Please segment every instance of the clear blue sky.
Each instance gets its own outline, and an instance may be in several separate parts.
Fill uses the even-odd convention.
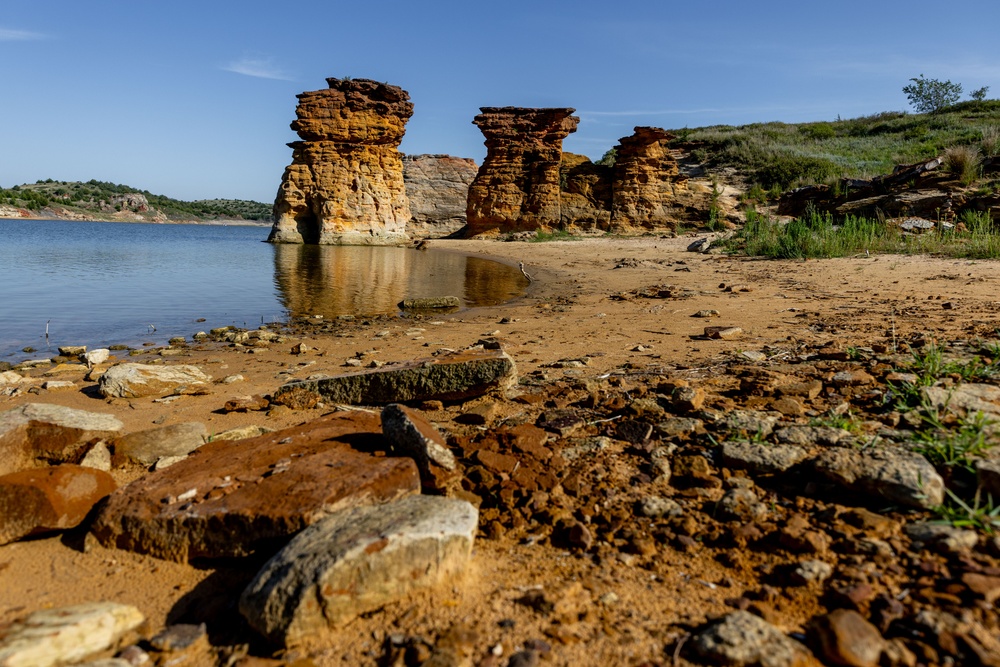
[[[918,74],[962,83],[966,91],[990,85],[990,98],[1000,97],[1000,3],[995,0],[879,2],[794,3],[771,1],[506,0],[501,2],[415,0],[266,2],[255,0],[88,2],[58,0],[7,3],[0,15],[0,187],[43,179],[112,181],[183,199],[220,197],[272,201],[289,158],[296,93],[325,87],[326,76],[368,78],[394,83],[409,91],[416,108],[401,149],[407,153],[446,153],[483,160],[483,137],[471,121],[480,106],[568,106],[577,108],[581,127],[564,142],[564,149],[597,158],[639,124],[673,128],[772,121],[800,122],[907,109],[901,87]]]

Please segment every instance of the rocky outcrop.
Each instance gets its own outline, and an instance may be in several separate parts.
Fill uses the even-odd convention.
[[[466,225],[466,208],[469,188],[476,176],[478,168],[474,160],[446,155],[409,155],[403,157],[403,176],[411,213],[411,217],[405,231],[413,238],[444,238],[461,230]]]
[[[712,192],[691,190],[667,144],[674,136],[658,127],[636,127],[634,134],[619,140],[614,166],[593,163],[586,156],[561,152],[561,140],[574,130],[579,119],[569,115],[573,109],[529,109],[507,107],[503,108],[484,108],[475,121],[487,138],[488,155],[469,191],[467,215],[469,236],[495,230],[502,232],[525,231],[558,227],[578,231],[628,231],[638,229],[672,228],[679,222],[691,220],[704,221],[711,205]]]
[[[560,218],[560,166],[562,155],[562,140],[576,129],[579,119],[572,108],[483,107],[473,121],[486,137],[487,156],[469,190],[467,213],[468,234],[473,235],[493,230],[508,231],[528,231],[559,226]]]
[[[804,186],[784,193],[779,200],[777,212],[781,215],[801,216],[810,210],[830,214],[839,219],[849,216],[886,220],[898,224],[908,217],[916,217],[934,221],[959,219],[962,212],[987,213],[995,220],[1000,219],[1000,195],[992,192],[983,192],[960,186],[953,175],[942,169],[942,157],[922,162],[896,166],[891,174],[881,175],[869,180],[845,178],[832,187],[824,184]],[[993,162],[984,163],[984,173],[988,172]]]
[[[564,152],[560,168],[560,182],[562,187],[560,195],[561,213],[560,222],[562,227],[567,228],[575,227],[581,230],[605,230],[610,227],[612,194],[612,167],[591,162],[586,156]]]
[[[344,245],[391,245],[407,241],[405,227],[411,216],[403,179],[402,157],[397,149],[413,110],[408,93],[396,86],[365,79],[330,79],[328,89],[301,93],[296,111],[297,119],[290,125],[302,140],[288,144],[293,150],[292,164],[286,168],[274,206],[275,222],[268,240],[277,243],[310,243]]]
[[[666,147],[666,143],[674,136],[664,130],[652,127],[637,127],[631,136],[621,138],[617,147],[612,192],[611,223],[614,228],[640,227],[648,229],[673,225],[670,210],[675,188],[686,179],[681,178],[677,162]]]

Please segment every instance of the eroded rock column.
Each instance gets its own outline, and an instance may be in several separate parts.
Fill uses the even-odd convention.
[[[679,174],[679,165],[664,145],[674,136],[662,129],[653,127],[636,127],[634,134],[619,140],[613,178],[612,194],[611,224],[613,229],[626,229],[630,227],[654,228],[672,226],[673,222],[670,213],[670,203],[674,197],[674,182]]]
[[[469,236],[489,231],[528,231],[558,226],[560,221],[560,165],[562,154],[562,140],[576,129],[579,118],[572,115],[574,108],[483,107],[473,121],[486,137],[487,155],[469,190],[467,210],[467,229]]]
[[[404,227],[411,216],[403,179],[402,155],[397,150],[414,109],[407,92],[396,86],[365,79],[344,79],[328,78],[329,89],[299,93],[295,121],[290,125],[302,140],[288,144],[293,150],[292,163],[285,170],[274,206],[275,222],[268,240],[277,243],[310,243],[344,245],[393,245],[408,241]]]

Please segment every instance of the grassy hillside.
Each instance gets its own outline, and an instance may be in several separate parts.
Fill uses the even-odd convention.
[[[161,214],[169,220],[193,220],[238,219],[271,222],[271,205],[255,201],[220,199],[204,200],[190,202],[179,200],[123,185],[94,180],[85,183],[47,180],[32,184],[18,185],[8,189],[0,188],[0,204],[36,211],[49,207],[57,207],[73,213],[101,218],[110,217],[125,210],[143,217]],[[144,211],[143,199],[149,207]]]
[[[1000,147],[1000,100],[965,101],[934,113],[916,114],[901,112],[886,112],[853,119],[797,124],[774,122],[737,126],[712,126],[703,128],[671,130],[678,137],[672,145],[692,152],[693,158],[706,165],[711,172],[724,170],[750,187],[757,186],[775,196],[785,189],[808,184],[832,184],[842,178],[867,178],[891,172],[895,165],[913,163],[940,155],[947,148],[958,145],[974,146],[985,157],[997,155]]]

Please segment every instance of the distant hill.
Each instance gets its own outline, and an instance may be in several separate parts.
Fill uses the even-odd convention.
[[[690,160],[724,181],[741,183],[746,189],[762,189],[775,198],[781,191],[798,186],[816,184],[834,184],[842,178],[866,178],[891,173],[896,165],[919,162],[939,156],[952,146],[969,146],[980,152],[982,158],[995,157],[1000,149],[1000,100],[963,101],[933,113],[884,112],[857,118],[795,124],[778,122],[758,123],[740,126],[716,126],[670,130],[677,137],[670,146],[690,156]]]
[[[94,180],[85,183],[47,180],[31,184],[16,185],[10,188],[0,188],[0,218],[5,214],[5,210],[27,210],[34,218],[49,215],[60,218],[88,220],[121,220],[163,222],[230,220],[242,220],[268,223],[272,222],[272,205],[254,201],[225,199],[198,200],[189,202],[155,194],[129,186]]]

